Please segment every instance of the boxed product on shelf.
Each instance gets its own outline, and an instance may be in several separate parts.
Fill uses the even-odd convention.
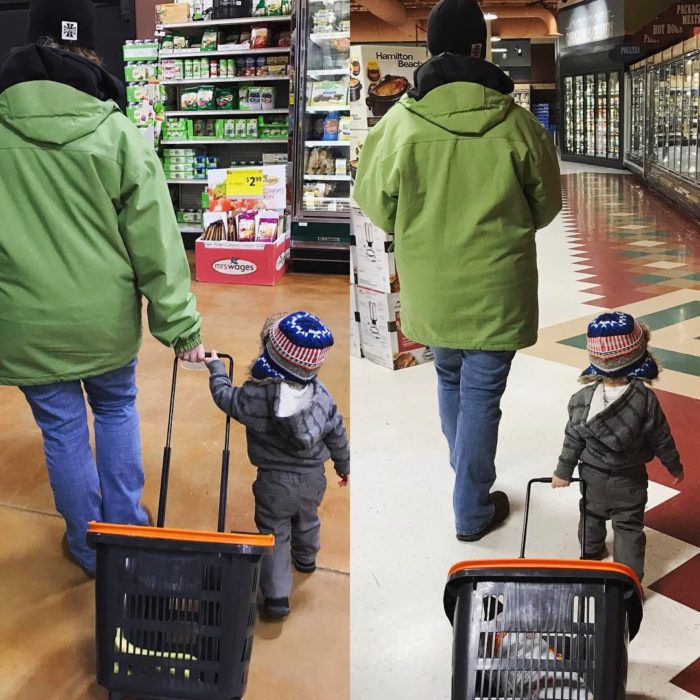
[[[189,3],[166,3],[155,5],[156,21],[156,25],[187,22],[190,21],[191,13],[191,8]]]
[[[356,290],[357,301],[360,318],[360,337],[364,356],[377,364],[393,370],[401,369],[433,361],[433,357],[430,349],[406,338],[401,331],[400,307],[400,295],[377,292],[358,286]]]
[[[123,47],[123,58],[126,63],[132,62],[153,61],[157,61],[159,56],[158,52],[159,48],[159,44],[157,40],[153,39],[151,40],[127,40]]]
[[[155,82],[158,78],[158,64],[154,62],[133,62],[125,64],[125,81],[128,83]]]
[[[426,49],[408,46],[395,46],[355,45],[351,47],[350,103],[354,129],[366,129],[374,125],[411,89],[415,71],[428,57]]]
[[[375,291],[387,293],[395,293],[400,291],[400,285],[393,250],[394,241],[392,235],[386,233],[377,227],[357,208],[353,207],[351,211],[351,241],[355,247],[357,280],[359,286]]]
[[[348,102],[348,80],[344,78],[340,80],[335,80],[319,81],[314,83],[311,88],[311,93],[309,102],[310,106],[323,107],[340,107],[347,106]]]
[[[351,284],[350,289],[351,308],[350,311],[350,352],[351,356],[361,358],[363,357],[360,334],[360,315],[358,310],[356,293],[357,295],[356,287]]]
[[[253,0],[253,14],[255,17],[266,16],[287,16],[291,14],[291,0]]]

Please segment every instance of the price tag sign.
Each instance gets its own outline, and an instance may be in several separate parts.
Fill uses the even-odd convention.
[[[264,174],[262,169],[259,168],[255,169],[247,169],[233,170],[228,172],[226,178],[226,197],[251,198],[262,197],[264,193]]]

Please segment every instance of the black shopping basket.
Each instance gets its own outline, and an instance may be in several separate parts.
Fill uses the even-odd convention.
[[[160,700],[175,698],[187,699],[230,700],[241,698],[245,691],[255,626],[258,579],[261,557],[271,551],[275,537],[268,535],[232,534],[224,533],[230,452],[230,417],[226,418],[225,439],[222,461],[217,533],[164,528],[171,454],[171,442],[178,364],[176,358],[173,368],[167,435],[163,459],[157,527],[124,526],[91,522],[87,540],[96,550],[96,622],[98,683],[109,691],[109,700],[120,700],[124,695]],[[229,365],[229,377],[233,377],[233,359],[223,354]]]
[[[627,643],[637,634],[642,618],[642,588],[634,572],[624,565],[605,562],[574,560],[524,559],[531,489],[533,483],[551,483],[552,479],[533,479],[528,485],[520,559],[465,561],[452,567],[445,590],[444,607],[454,629],[452,700],[540,699],[577,700],[624,700],[627,673]],[[585,533],[585,485],[582,481],[582,527]]]

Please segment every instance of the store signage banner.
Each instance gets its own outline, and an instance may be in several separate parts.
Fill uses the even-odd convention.
[[[626,63],[633,63],[691,37],[697,34],[700,29],[700,2],[675,2],[665,11],[635,34],[625,39],[611,54],[614,60],[618,60]]]
[[[571,48],[609,40],[624,35],[624,0],[593,0],[595,1],[584,5],[579,5],[559,12],[559,27],[563,35],[562,42],[562,48]]]

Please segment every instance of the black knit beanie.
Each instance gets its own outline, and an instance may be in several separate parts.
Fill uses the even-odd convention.
[[[85,48],[94,49],[96,42],[96,15],[93,0],[31,0],[29,26],[27,38],[29,43],[33,43],[44,37],[50,37],[58,43]]]
[[[441,0],[433,9],[428,17],[427,38],[427,47],[430,53],[435,56],[445,53],[459,54],[483,59],[486,55],[487,41],[487,28],[483,13],[476,0]]]

